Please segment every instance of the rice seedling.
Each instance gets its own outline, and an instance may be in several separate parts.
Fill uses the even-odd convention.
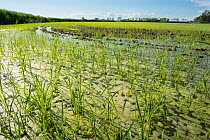
[[[53,23],[0,26],[1,29],[7,29],[0,32],[0,101],[0,138],[5,139],[98,139],[190,139],[197,137],[206,140],[209,136],[209,83],[209,45],[208,30],[196,28],[191,24],[143,23],[103,23],[73,22],[71,23]],[[202,27],[208,29],[208,25]],[[41,31],[38,34],[35,30]],[[47,30],[51,27],[51,32]],[[203,25],[195,25],[199,27]]]

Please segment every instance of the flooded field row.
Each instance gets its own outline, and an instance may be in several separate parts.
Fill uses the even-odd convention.
[[[176,56],[177,52],[182,52],[182,54],[180,55],[186,56],[193,57],[192,58],[196,56],[198,60],[198,63],[203,62],[206,64],[209,62],[205,63],[210,59],[210,51],[209,44],[203,41],[197,41],[196,43],[188,42],[189,43],[183,42],[177,42],[176,40],[168,38],[163,40],[158,40],[138,39],[127,38],[111,37],[106,37],[104,34],[102,38],[98,37],[94,37],[93,35],[89,36],[83,34],[73,33],[81,29],[72,29],[69,31],[66,31],[54,29],[51,27],[38,27],[36,31],[37,34],[41,34],[44,33],[49,35],[52,37],[57,37],[73,39],[81,43],[87,44],[93,42],[97,42],[101,45],[106,47],[112,49],[116,46],[127,51],[129,50],[128,48],[142,47],[143,48],[152,50],[157,49],[169,51],[173,51]],[[82,26],[73,26],[74,28],[76,27],[81,28],[81,27],[85,28]],[[70,32],[72,33],[69,32],[72,31],[74,32]],[[107,36],[109,36],[108,33]]]

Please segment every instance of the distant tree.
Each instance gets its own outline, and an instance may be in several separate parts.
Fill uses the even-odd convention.
[[[210,10],[205,10],[200,16],[195,18],[194,21],[194,22],[203,23],[210,23]]]
[[[160,22],[168,22],[170,20],[167,18],[160,18]]]
[[[122,17],[118,17],[117,20],[117,21],[121,21],[122,19]]]
[[[86,20],[84,19],[86,18],[82,17],[82,21]]]

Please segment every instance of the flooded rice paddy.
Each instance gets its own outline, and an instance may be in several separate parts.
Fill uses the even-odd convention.
[[[1,138],[16,139],[132,139],[208,139],[210,135],[210,111],[209,107],[210,103],[210,73],[209,69],[210,59],[210,47],[208,37],[208,32],[197,37],[191,40],[188,38],[189,34],[181,34],[165,31],[160,33],[156,31],[149,30],[115,29],[95,28],[75,25],[68,30],[64,30],[52,27],[39,27],[35,30],[3,30],[0,34],[0,56],[1,60],[0,67],[0,74],[1,78],[0,83],[0,132]]]

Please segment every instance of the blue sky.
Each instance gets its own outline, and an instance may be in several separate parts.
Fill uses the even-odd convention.
[[[112,17],[116,18],[120,16],[124,18],[133,18],[154,17],[159,18],[161,17],[185,19],[191,20],[198,16],[205,10],[210,10],[210,0],[0,0],[0,9],[4,9],[33,14],[38,15],[49,17],[70,18],[80,18],[84,17],[89,19],[97,17],[106,19],[108,17]]]

